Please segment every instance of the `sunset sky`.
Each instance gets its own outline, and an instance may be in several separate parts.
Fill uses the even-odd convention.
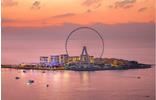
[[[103,57],[119,58],[126,59],[135,60],[146,63],[154,63],[154,40],[155,42],[154,33],[155,18],[154,15],[154,4],[155,4],[154,0],[2,0],[2,17],[1,15],[2,23],[2,64],[16,64],[24,62],[28,63],[35,62],[39,62],[39,56],[45,55],[46,56],[56,54],[61,54],[65,53],[64,47],[64,43],[66,38],[71,31],[76,28],[82,26],[87,26],[92,27],[99,31],[103,37],[105,42],[105,52]],[[86,31],[77,37],[82,36],[81,40],[74,42],[70,47],[75,49],[70,51],[75,55],[79,54],[80,49],[82,45],[82,40],[88,40],[88,50],[96,57],[96,52],[100,49],[100,45],[99,40],[94,38],[96,34],[88,35],[92,32],[84,30]]]

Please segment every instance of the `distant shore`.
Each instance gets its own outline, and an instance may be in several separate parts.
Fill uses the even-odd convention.
[[[32,70],[65,70],[63,67],[55,68],[41,67],[26,67],[12,66],[1,66],[1,68],[6,68],[19,69]]]
[[[153,65],[147,64],[138,64],[131,66],[111,66],[107,67],[109,66],[97,65],[84,65],[86,64],[82,65],[84,64],[80,65],[76,65],[75,63],[75,65],[68,67],[66,67],[67,70],[80,71],[98,71],[102,70],[100,71],[105,70],[121,70],[136,69],[140,69],[151,68],[152,66]]]
[[[149,64],[141,64],[136,67],[108,67],[110,68],[98,67],[99,68],[95,67],[85,68],[80,67],[82,68],[75,67],[71,68],[63,67],[38,67],[40,66],[33,67],[27,66],[23,67],[10,65],[1,65],[1,68],[7,68],[18,69],[33,70],[53,70],[51,71],[60,70],[66,70],[81,71],[98,71],[102,70],[100,71],[105,70],[121,70],[136,69],[141,69],[150,68],[153,66]]]

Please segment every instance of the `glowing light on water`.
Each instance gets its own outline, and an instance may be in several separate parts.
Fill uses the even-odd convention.
[[[55,73],[53,77],[54,82],[59,82],[61,77],[61,73],[59,72],[57,73]]]
[[[63,75],[63,79],[64,81],[68,81],[70,76],[69,73],[70,72],[64,72]]]

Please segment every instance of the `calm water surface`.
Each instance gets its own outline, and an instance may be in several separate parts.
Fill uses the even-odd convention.
[[[24,74],[22,70],[10,69],[1,69],[2,73],[2,100],[154,100],[154,67],[152,68],[146,69],[124,70],[116,71],[118,70],[107,71],[85,72],[63,71],[47,71],[43,74],[42,71],[36,70],[30,70],[25,73]],[[31,79],[35,81],[33,84],[27,84],[27,80]],[[20,77],[19,81],[15,79],[16,76]],[[49,87],[46,87],[46,84],[49,84]],[[136,78],[140,76],[140,79]]]

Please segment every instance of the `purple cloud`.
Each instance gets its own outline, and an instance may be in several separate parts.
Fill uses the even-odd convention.
[[[39,1],[34,1],[32,5],[31,9],[40,9],[41,8],[40,4],[42,3]]]
[[[2,0],[2,6],[9,7],[10,7],[18,5],[18,2],[13,0]]]
[[[102,3],[103,0],[85,0],[83,3],[82,1],[82,5],[88,7],[98,8],[101,7]]]
[[[54,16],[51,16],[44,19],[41,20],[44,21],[55,18],[62,18],[74,16],[77,14],[73,13],[65,13],[63,14],[58,15]],[[45,21],[44,23],[46,24]]]
[[[110,8],[121,8],[125,9],[133,7],[133,6],[136,1],[137,0],[120,0],[116,1],[113,5],[110,5]]]
[[[86,6],[92,6],[92,5],[101,3],[102,0],[85,0],[82,4]]]
[[[63,14],[58,15],[54,16],[51,17],[55,18],[61,18],[73,16],[76,14],[72,13],[65,13]]]
[[[13,19],[9,19],[3,18],[1,19],[2,23],[5,22],[13,22],[17,21]]]
[[[98,8],[102,6],[102,4],[100,2],[99,4],[94,7],[97,8]]]
[[[139,9],[138,8],[138,12],[142,12],[146,10],[147,8],[148,7],[143,7]]]
[[[93,11],[89,9],[84,13],[89,13]]]

